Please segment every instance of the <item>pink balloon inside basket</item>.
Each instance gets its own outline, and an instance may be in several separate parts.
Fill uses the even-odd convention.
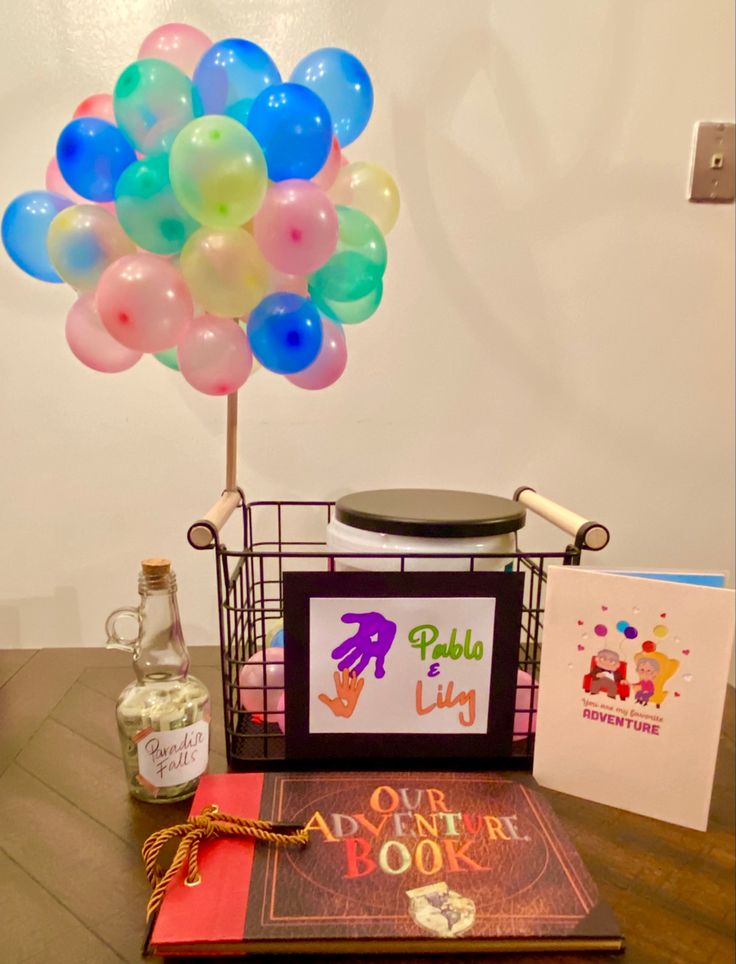
[[[515,711],[513,730],[513,740],[517,741],[525,738],[536,731],[537,688],[533,686],[532,675],[519,669],[517,675],[517,685]]]
[[[241,707],[250,713],[265,719],[266,724],[275,724],[284,730],[284,652],[282,648],[270,647],[264,650],[257,651],[242,667],[239,674],[239,698]]]

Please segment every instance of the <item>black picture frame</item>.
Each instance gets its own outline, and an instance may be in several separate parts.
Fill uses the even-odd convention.
[[[491,768],[504,766],[511,756],[521,624],[524,576],[521,572],[284,572],[284,608],[286,757],[296,765],[319,764],[352,768],[384,766],[418,768],[442,765]],[[316,598],[366,597],[371,598],[412,597],[481,597],[495,600],[489,710],[485,733],[359,733],[312,733],[309,726],[310,684],[310,600]]]

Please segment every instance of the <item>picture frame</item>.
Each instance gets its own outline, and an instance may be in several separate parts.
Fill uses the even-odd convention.
[[[401,766],[476,765],[486,768],[503,765],[511,756],[519,651],[524,575],[519,572],[352,572],[284,572],[286,757],[294,762],[337,764],[350,767],[385,765]]]

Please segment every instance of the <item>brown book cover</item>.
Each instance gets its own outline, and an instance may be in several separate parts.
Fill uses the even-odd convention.
[[[624,942],[613,914],[599,899],[597,888],[551,810],[539,794],[520,782],[482,773],[378,773],[225,774],[203,777],[192,807],[192,814],[215,802],[222,812],[308,826],[310,841],[305,848],[289,848],[233,839],[217,839],[202,846],[200,861],[202,884],[195,888],[183,886],[183,874],[172,882],[154,926],[149,948],[158,955],[270,953],[338,954],[359,952],[433,954],[505,951],[621,950]]]

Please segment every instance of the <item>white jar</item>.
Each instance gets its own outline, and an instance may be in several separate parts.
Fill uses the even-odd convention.
[[[367,553],[362,558],[336,560],[336,570],[397,571],[401,569],[401,558],[380,558],[386,554],[432,554],[433,558],[406,558],[404,569],[408,571],[466,571],[470,569],[470,554],[501,553],[501,558],[475,559],[473,568],[482,571],[504,570],[509,563],[508,555],[516,551],[516,533],[525,523],[525,510],[521,503],[484,494],[443,490],[411,489],[395,489],[355,493],[338,500],[335,509],[335,517],[328,525],[326,538],[328,551],[338,553]],[[450,554],[469,554],[459,558],[441,558]]]

